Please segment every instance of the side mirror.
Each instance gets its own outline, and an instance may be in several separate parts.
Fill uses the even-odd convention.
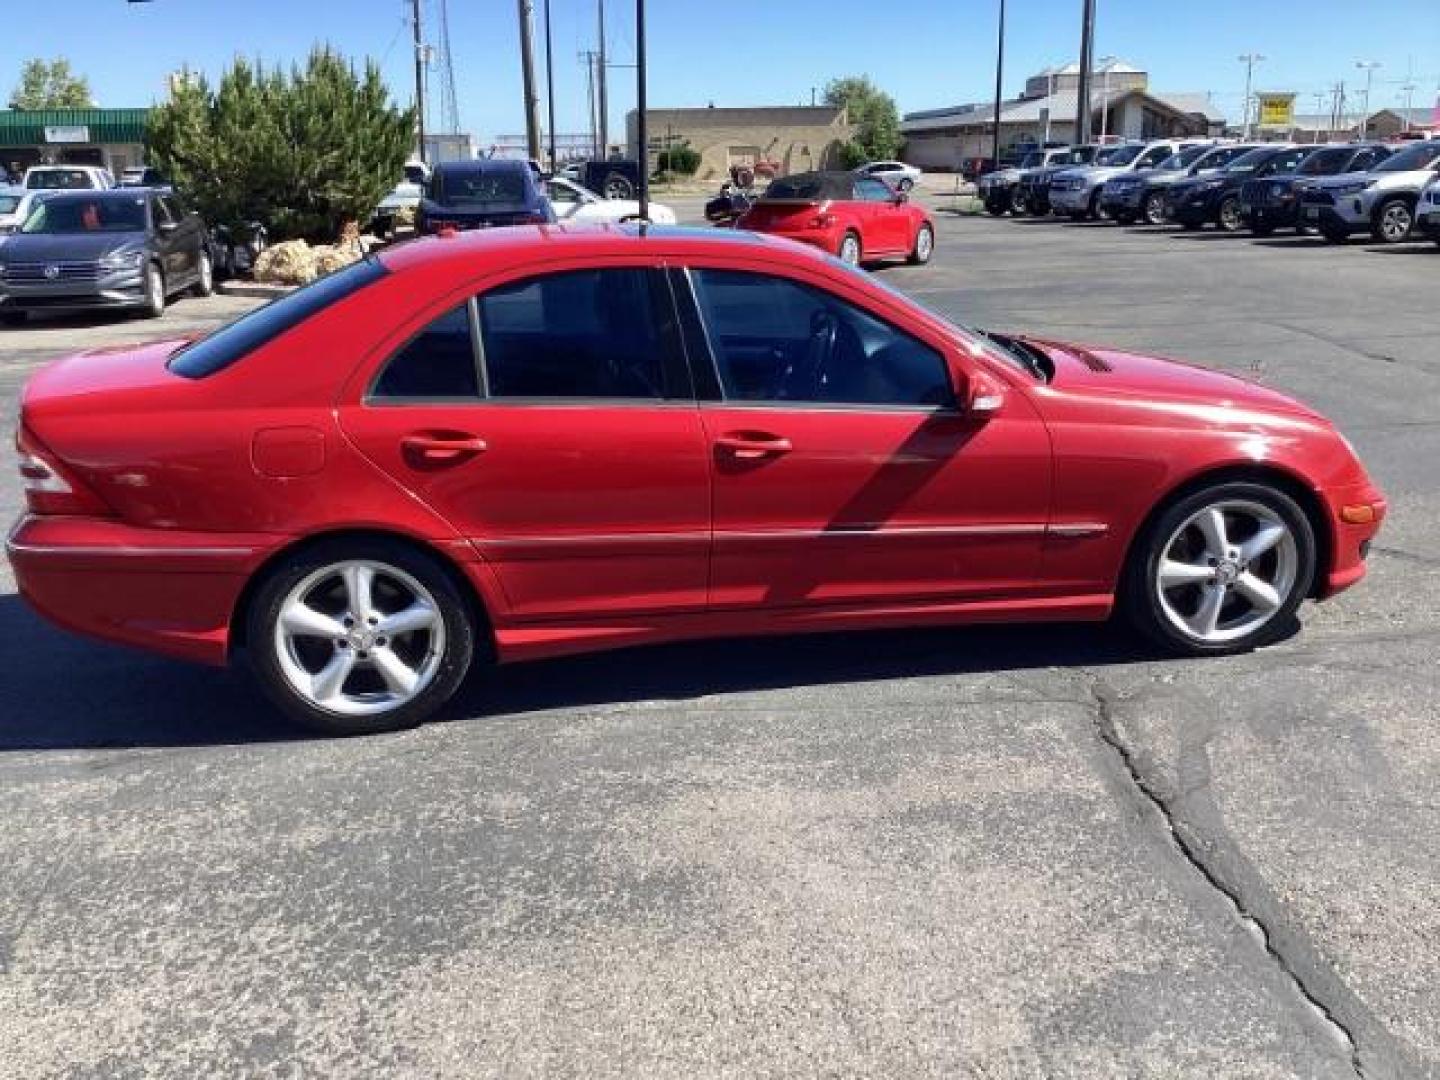
[[[965,398],[965,411],[967,415],[978,418],[987,418],[996,414],[1002,409],[1005,399],[1005,387],[996,378],[982,371],[976,370],[968,376]]]

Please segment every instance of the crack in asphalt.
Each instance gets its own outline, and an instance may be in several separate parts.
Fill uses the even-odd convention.
[[[1279,934],[1274,916],[1262,916],[1247,899],[1242,889],[1217,867],[1213,853],[1215,846],[1199,843],[1196,829],[1176,812],[1174,801],[1147,772],[1134,749],[1121,737],[1114,718],[1118,696],[1095,676],[1088,683],[1098,737],[1118,758],[1133,787],[1158,814],[1175,849],[1215,892],[1224,897],[1245,929],[1283,973],[1308,1008],[1346,1050],[1351,1067],[1360,1080],[1379,1080],[1381,1076],[1410,1075],[1384,1067],[1373,1072],[1362,1058],[1360,1044],[1352,1023],[1341,1017],[1339,1007],[1329,999],[1331,995],[1315,984],[1316,957],[1293,957],[1283,940],[1295,941],[1294,932]],[[1209,787],[1208,770],[1206,776],[1185,785],[1187,793]],[[1401,1055],[1394,1049],[1380,1055],[1386,1065]],[[1359,1002],[1350,1002],[1350,1011],[1359,1006]],[[1338,984],[1333,977],[1327,981]]]

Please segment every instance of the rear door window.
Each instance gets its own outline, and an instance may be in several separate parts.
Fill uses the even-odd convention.
[[[657,401],[692,397],[669,288],[662,273],[640,268],[610,268],[560,272],[522,280],[488,291],[477,300],[487,386],[492,399],[541,399]]]
[[[472,334],[472,302],[466,302],[434,320],[402,346],[386,364],[368,396],[372,400],[391,402],[445,401],[479,401],[481,393],[475,344]]]

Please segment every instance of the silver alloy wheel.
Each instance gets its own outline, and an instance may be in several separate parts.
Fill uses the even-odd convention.
[[[1240,230],[1243,225],[1243,221],[1240,215],[1238,200],[1231,198],[1223,200],[1219,209],[1219,223],[1222,229],[1228,232],[1235,232]]]
[[[152,263],[148,265],[145,275],[145,296],[146,310],[150,313],[156,315],[162,314],[164,309],[166,300],[163,275],[159,268]]]
[[[922,226],[917,235],[915,247],[916,260],[921,263],[928,262],[933,252],[933,233],[929,226]]]
[[[1380,219],[1380,233],[1387,242],[1398,242],[1407,238],[1413,225],[1413,217],[1408,207],[1402,202],[1395,202],[1386,208]]]
[[[1144,205],[1144,217],[1147,223],[1153,225],[1160,225],[1164,223],[1164,213],[1165,201],[1163,193],[1157,192],[1146,197]]]
[[[1296,586],[1300,557],[1294,534],[1279,513],[1264,504],[1247,500],[1224,500],[1202,508],[1183,522],[1166,541],[1155,572],[1154,589],[1165,618],[1185,637],[1205,645],[1223,644],[1241,639],[1263,627],[1285,606]]]
[[[445,627],[440,608],[432,594],[415,578],[393,566],[372,560],[349,560],[328,565],[304,577],[286,595],[274,628],[274,646],[282,674],[296,694],[318,709],[346,716],[370,716],[392,711],[412,701],[433,682],[445,653]]]
[[[860,258],[860,244],[858,238],[852,235],[846,235],[843,239],[840,249],[839,256],[842,261],[851,265],[858,265]]]
[[[200,289],[205,295],[209,295],[213,288],[213,269],[210,255],[203,251],[200,256],[199,279]]]
[[[1026,211],[1026,205],[1023,191],[1018,185],[1011,191],[1010,202],[1010,206],[1011,212],[1017,215],[1023,215]]]

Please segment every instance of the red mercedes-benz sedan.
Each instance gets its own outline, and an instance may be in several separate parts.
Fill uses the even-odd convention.
[[[879,178],[845,172],[812,172],[792,175],[774,180],[766,191],[736,223],[737,228],[776,235],[817,247],[852,265],[892,258],[904,258],[915,265],[927,263],[934,252],[935,228],[926,212]]]
[[[76,631],[214,665],[245,654],[267,692],[296,719],[331,732],[371,732],[421,721],[448,700],[472,665],[703,636],[1024,620],[1102,620],[1119,604],[1156,641],[1183,654],[1227,653],[1276,638],[1304,597],[1324,598],[1359,580],[1386,503],[1337,429],[1303,404],[1235,377],[1160,359],[956,327],[828,256],[741,232],[555,226],[436,237],[402,245],[317,281],[207,336],[83,353],[41,370],[24,393],[17,445],[29,509],[7,541],[21,592],[40,613]]]

